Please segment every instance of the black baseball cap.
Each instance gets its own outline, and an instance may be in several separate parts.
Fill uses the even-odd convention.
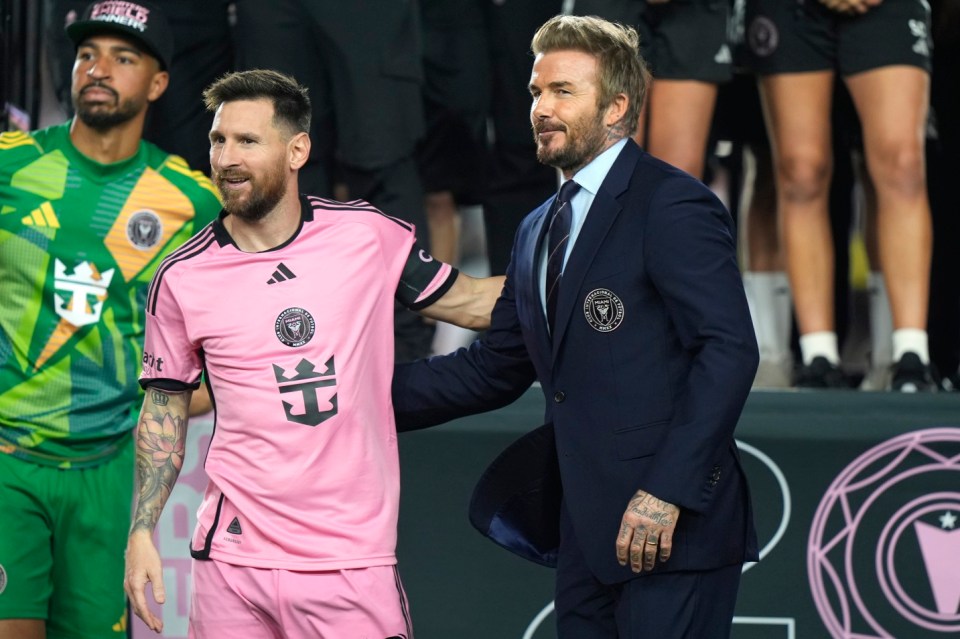
[[[157,59],[163,71],[169,69],[173,53],[173,35],[168,22],[162,11],[155,5],[148,2],[117,0],[102,0],[88,5],[79,19],[66,26],[65,31],[76,47],[87,38],[98,33],[115,33],[129,37],[141,45],[145,51]]]

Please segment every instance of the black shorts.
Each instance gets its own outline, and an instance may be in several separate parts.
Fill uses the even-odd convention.
[[[730,79],[732,74],[732,55],[728,35],[729,0],[672,0],[658,5],[635,0],[576,0],[573,11],[578,15],[594,15],[637,28],[640,36],[641,51],[656,79],[693,80],[720,84]]]
[[[759,93],[755,77],[748,74],[736,73],[731,81],[719,87],[713,118],[712,138],[716,140],[724,140],[753,147],[764,145],[769,145]]]
[[[846,16],[827,9],[817,0],[747,0],[747,40],[750,52],[749,65],[754,72],[761,75],[831,70],[845,76],[890,65],[910,65],[929,71],[932,46],[930,23],[930,7],[926,0],[885,0],[862,15]]]

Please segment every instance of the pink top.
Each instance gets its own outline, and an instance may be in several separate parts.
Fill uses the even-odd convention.
[[[458,273],[416,247],[412,225],[385,215],[363,201],[344,203],[304,196],[302,225],[293,238],[280,247],[259,254],[239,251],[219,219],[163,261],[149,290],[142,385],[174,390],[197,387],[204,371],[215,403],[215,429],[204,466],[209,480],[191,545],[193,555],[239,565],[294,570],[332,570],[394,563],[399,495],[399,473],[395,426],[390,393],[394,359],[393,317],[395,296],[411,308],[423,308],[444,294]]]

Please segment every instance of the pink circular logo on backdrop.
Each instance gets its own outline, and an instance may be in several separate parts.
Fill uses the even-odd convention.
[[[814,516],[807,551],[807,567],[811,591],[821,618],[834,639],[875,639],[936,637],[960,632],[960,428],[936,428],[910,432],[877,445],[850,463],[829,486]]]

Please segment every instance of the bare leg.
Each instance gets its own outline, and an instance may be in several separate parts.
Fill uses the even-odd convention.
[[[748,270],[758,272],[775,272],[784,270],[784,263],[778,234],[776,190],[772,168],[772,159],[768,148],[751,148],[750,150],[754,159],[754,177],[751,195],[746,213],[746,241],[748,249]]]
[[[45,621],[41,619],[5,619],[0,621],[0,639],[45,639]]]
[[[926,330],[929,296],[932,247],[932,223],[926,188],[924,136],[930,87],[928,74],[921,69],[909,66],[889,66],[850,76],[846,81],[863,126],[866,164],[876,192],[878,248],[879,258],[890,302],[893,323],[892,344],[894,365],[891,389],[909,392],[934,390],[934,383],[929,371],[929,350]]]
[[[647,150],[653,155],[685,171],[698,178],[702,178],[706,153],[706,148],[718,87],[714,84],[690,80],[655,80],[651,88],[648,108],[649,112],[648,143]]]
[[[460,222],[458,208],[452,194],[448,190],[443,192],[429,193],[425,194],[425,207],[430,239],[430,252],[433,257],[448,264],[456,264],[458,259],[459,237],[459,226]]]
[[[932,238],[932,227],[925,178],[924,138],[929,90],[929,76],[918,67],[892,66],[858,74],[846,80],[863,126],[866,162],[876,193],[879,260],[887,285],[895,329],[908,328],[926,330]]]
[[[877,195],[871,178],[863,165],[864,160],[860,157],[857,161],[857,177],[863,190],[864,206],[864,225],[863,234],[865,247],[871,271],[880,271],[880,264],[877,225]]]
[[[829,220],[828,194],[832,164],[830,142],[830,115],[833,73],[827,71],[768,76],[761,80],[761,93],[773,154],[781,237],[800,333],[834,331],[833,278],[834,261]]]
[[[741,231],[746,238],[747,253],[744,257],[744,285],[759,346],[761,359],[753,387],[766,388],[785,388],[791,385],[790,373],[792,361],[789,344],[792,318],[788,279],[785,273],[778,235],[775,185],[769,148],[765,144],[757,147],[751,146],[745,157],[748,169],[745,173],[753,176],[752,182],[745,186],[742,202],[746,205],[741,222]]]
[[[867,284],[870,352],[869,357],[869,368],[860,386],[860,390],[876,391],[889,388],[891,380],[891,366],[893,362],[892,341],[892,317],[884,279],[880,267],[877,225],[877,205],[876,192],[862,156],[855,153],[857,178],[863,192],[863,226],[862,230],[869,268],[869,274]]]

